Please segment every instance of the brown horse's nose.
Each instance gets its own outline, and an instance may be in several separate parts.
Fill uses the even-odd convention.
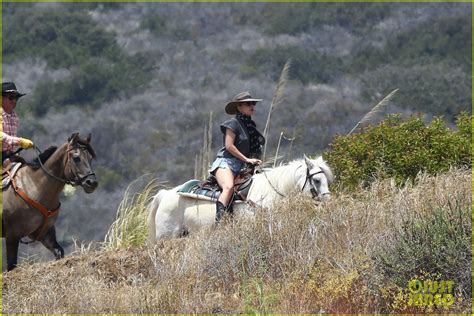
[[[94,174],[93,176],[89,176],[88,179],[87,177],[83,183],[83,186],[86,192],[89,193],[93,192],[96,189],[98,185],[98,183],[97,179]]]

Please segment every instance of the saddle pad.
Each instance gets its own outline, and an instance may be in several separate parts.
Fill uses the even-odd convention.
[[[201,182],[201,181],[194,179],[192,180],[190,180],[185,183],[179,188],[178,192],[188,193],[191,192],[192,189]]]
[[[184,196],[200,200],[212,201],[215,202],[218,198],[222,192],[217,188],[201,187],[202,181],[194,179],[186,182],[178,189],[177,193]],[[238,194],[233,197],[234,202],[238,200],[242,200]]]
[[[14,177],[22,165],[19,161],[18,163],[13,163],[13,164],[10,170],[10,176],[6,176],[6,177],[2,179],[2,191],[8,188],[9,185],[11,181],[11,177]]]
[[[190,193],[178,192],[179,195],[190,198],[198,200],[202,200],[207,201],[214,202],[218,199],[207,196],[194,193]],[[241,204],[246,202],[241,200],[237,200],[232,203],[234,204]]]

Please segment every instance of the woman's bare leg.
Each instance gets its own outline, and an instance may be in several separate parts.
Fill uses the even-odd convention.
[[[234,176],[232,172],[229,168],[218,168],[215,173],[216,178],[219,185],[222,189],[222,193],[220,195],[218,199],[226,208],[232,196],[234,188]]]

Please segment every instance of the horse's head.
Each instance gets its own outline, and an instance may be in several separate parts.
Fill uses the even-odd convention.
[[[307,170],[305,183],[303,187],[303,191],[309,184],[310,191],[313,197],[318,200],[324,201],[330,199],[330,194],[329,185],[333,180],[333,175],[331,170],[321,157],[314,160],[307,158],[309,157],[304,156],[306,166]]]
[[[98,184],[97,178],[91,166],[91,162],[96,156],[92,147],[90,144],[91,137],[90,133],[85,140],[80,138],[79,133],[74,133],[68,138],[66,163],[65,172],[65,179],[73,185],[81,185],[86,193],[92,193],[97,188]]]

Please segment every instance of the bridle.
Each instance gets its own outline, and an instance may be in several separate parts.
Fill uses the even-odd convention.
[[[71,156],[70,152],[75,149],[79,147],[80,150],[87,150],[87,147],[79,145],[75,146],[72,146],[68,143],[66,151],[67,156],[66,157],[66,161],[64,169],[66,175],[66,170],[68,170],[70,175],[72,175],[72,179],[68,178],[63,179],[51,173],[43,164],[39,156],[41,152],[35,144],[34,148],[38,153],[37,158],[38,156],[38,161],[41,168],[48,176],[60,182],[74,186],[81,186],[85,179],[95,174],[94,170],[82,177],[78,177],[77,173],[73,172],[72,166],[72,162],[70,156]]]
[[[321,170],[311,173],[309,168],[307,166],[306,173],[306,178],[304,183],[301,189],[303,192],[308,182],[313,182],[312,179],[315,175],[325,172]],[[265,171],[263,168],[261,169],[270,186],[276,193],[282,197],[286,197],[286,196],[278,191],[267,176]],[[314,186],[315,185],[311,185],[310,190],[311,194],[313,198],[317,198],[319,195],[317,191]],[[331,193],[328,193],[330,192],[326,193],[320,194],[322,195],[326,195]]]
[[[322,170],[312,173],[310,173],[310,170],[307,166],[306,177],[305,182],[302,188],[302,192],[305,188],[307,183],[309,182],[313,182],[313,180],[312,180],[315,175],[322,173],[324,173],[324,171]],[[310,188],[310,191],[313,198],[317,198],[319,195],[313,184]],[[321,194],[322,195],[331,194],[329,193],[330,192]]]

